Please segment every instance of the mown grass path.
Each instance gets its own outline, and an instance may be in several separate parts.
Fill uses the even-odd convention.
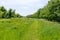
[[[59,23],[47,21],[42,19],[41,21],[41,19],[37,19],[27,18],[17,18],[13,19],[0,19],[0,40],[60,40],[60,24]]]
[[[32,24],[28,27],[28,29],[25,34],[23,38],[20,40],[39,40],[38,35],[38,21],[34,20],[33,20]]]

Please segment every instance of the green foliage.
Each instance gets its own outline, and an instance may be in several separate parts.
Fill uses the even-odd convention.
[[[10,18],[12,17],[12,9],[9,9],[7,16],[8,15],[7,17]]]
[[[3,7],[5,6],[1,6],[0,9],[0,18],[17,18],[15,17],[19,18],[23,16],[20,16],[22,15],[16,14],[15,10],[11,9],[8,10],[8,11]]]
[[[15,16],[15,17],[20,18],[24,16],[19,16],[21,15],[17,13]]]
[[[60,0],[50,0],[47,5],[43,8],[39,10],[34,14],[30,16],[27,17],[31,17],[38,18],[47,19],[51,21],[56,21],[60,22]]]
[[[7,11],[4,7],[5,6],[1,6],[0,9],[0,11],[4,12]]]
[[[40,12],[41,9],[38,10],[38,11],[31,15],[25,16],[28,18],[39,18]]]

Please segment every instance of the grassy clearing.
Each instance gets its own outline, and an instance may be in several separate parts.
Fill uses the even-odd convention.
[[[60,24],[55,22],[51,22],[44,20],[37,19],[33,19],[29,18],[30,19],[26,18],[19,18],[21,19],[17,18],[15,19],[1,19],[0,22],[0,40],[60,40]]]

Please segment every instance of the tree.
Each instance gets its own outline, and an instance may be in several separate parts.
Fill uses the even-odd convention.
[[[12,16],[12,9],[9,9],[7,16],[9,18],[13,17]]]
[[[11,9],[8,10],[8,11],[3,7],[5,6],[1,6],[0,9],[0,18],[16,18],[16,17],[18,18],[23,17],[19,14],[16,14],[15,10]]]
[[[5,6],[1,6],[0,9],[0,11],[4,12],[7,11],[4,7]]]
[[[12,16],[14,19],[15,15],[15,10],[13,10],[12,12]]]
[[[20,18],[24,16],[21,16],[21,15],[17,13],[18,14],[15,14],[16,19],[17,18]]]
[[[46,19],[51,21],[55,20],[53,21],[57,21],[60,22],[60,0],[50,0],[47,5],[43,8],[38,10],[37,12],[32,15],[28,15],[27,17],[38,18]]]
[[[7,12],[5,11],[4,13],[3,11],[2,18],[6,18]]]
[[[31,15],[26,16],[26,17],[31,18],[39,18],[40,12],[41,9],[38,10],[38,11]]]

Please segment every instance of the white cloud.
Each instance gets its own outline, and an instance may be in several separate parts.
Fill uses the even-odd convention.
[[[34,13],[35,11],[44,6],[47,4],[48,0],[0,0],[0,7],[2,5],[9,9],[9,8],[16,9],[16,12],[21,13],[21,15],[26,15]]]
[[[24,5],[31,4],[38,2],[40,0],[0,0],[0,4],[4,4],[8,5],[6,4],[13,5],[18,4],[16,5],[20,4]]]

